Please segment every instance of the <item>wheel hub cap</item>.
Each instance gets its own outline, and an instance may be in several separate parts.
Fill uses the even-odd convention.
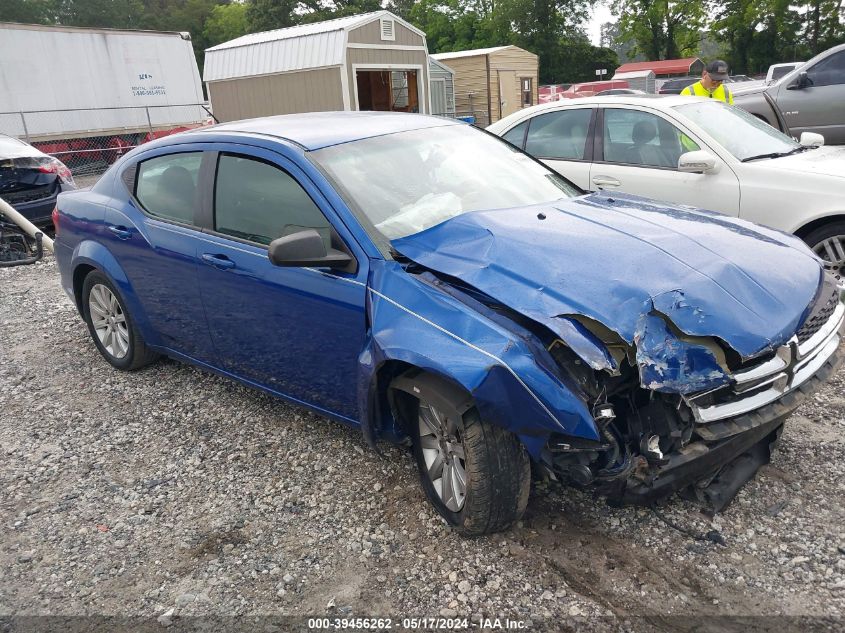
[[[125,315],[116,297],[109,288],[101,284],[96,284],[91,289],[89,296],[89,311],[95,333],[103,348],[112,356],[117,359],[123,359],[129,351],[129,335]]]
[[[467,483],[464,446],[460,437],[456,421],[448,418],[436,408],[425,403],[420,403],[419,412],[419,434],[422,453],[426,468],[426,474],[444,505],[453,512],[459,512],[465,503]]]

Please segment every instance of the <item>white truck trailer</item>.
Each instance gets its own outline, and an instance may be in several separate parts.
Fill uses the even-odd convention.
[[[25,139],[40,145],[45,141],[99,137],[121,138],[134,144],[143,140],[140,136],[183,126],[194,126],[207,121],[208,113],[200,106],[204,101],[197,63],[188,33],[103,29],[0,23],[0,132]]]

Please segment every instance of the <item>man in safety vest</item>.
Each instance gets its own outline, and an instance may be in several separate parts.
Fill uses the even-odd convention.
[[[729,78],[727,63],[721,60],[716,60],[711,62],[707,65],[702,73],[702,79],[698,82],[684,88],[680,94],[688,96],[692,96],[707,97],[717,99],[729,105],[733,105],[734,101],[730,90],[722,83]]]

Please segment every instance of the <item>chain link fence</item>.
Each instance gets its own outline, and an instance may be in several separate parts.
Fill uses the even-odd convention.
[[[89,186],[119,158],[133,148],[157,138],[211,123],[213,119],[204,103],[178,105],[113,108],[51,110],[12,112],[0,112],[0,133],[25,140],[43,152],[60,160],[70,169],[78,186]]]

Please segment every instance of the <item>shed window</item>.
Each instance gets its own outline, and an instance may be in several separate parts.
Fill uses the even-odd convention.
[[[522,107],[527,107],[533,105],[533,101],[532,78],[521,78]]]
[[[381,40],[386,41],[395,41],[395,24],[394,20],[390,19],[380,19],[381,35]]]

